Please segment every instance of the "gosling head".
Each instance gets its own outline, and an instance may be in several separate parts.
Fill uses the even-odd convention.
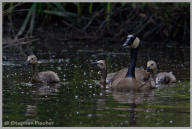
[[[28,55],[27,62],[26,60],[25,65],[33,65],[38,63],[38,60],[36,56],[34,55],[30,55],[29,57]]]
[[[158,76],[156,79],[156,84],[168,84],[170,80],[168,76]]]
[[[139,38],[134,35],[131,34],[127,36],[127,40],[126,41],[123,45],[124,48],[135,48],[139,47],[140,42]]]
[[[92,64],[96,65],[102,70],[106,69],[106,64],[105,60],[98,60],[100,61],[92,62]]]
[[[157,65],[155,61],[151,60],[147,62],[147,70],[146,68],[147,72],[152,72],[156,70],[157,70]]]

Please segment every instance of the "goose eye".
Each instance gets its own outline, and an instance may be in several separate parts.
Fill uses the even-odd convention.
[[[150,65],[153,66],[153,64]]]

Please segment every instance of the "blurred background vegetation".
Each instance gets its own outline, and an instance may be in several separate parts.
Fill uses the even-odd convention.
[[[86,48],[99,49],[99,47],[103,49],[113,50],[119,46],[125,39],[127,34],[136,34],[144,41],[151,45],[151,44],[169,47],[182,47],[190,45],[190,3],[43,3],[37,2],[39,3],[3,3],[3,47],[4,51],[16,48],[22,53],[27,53],[24,51],[40,50],[60,52],[64,49],[76,50],[77,48],[86,49]]]

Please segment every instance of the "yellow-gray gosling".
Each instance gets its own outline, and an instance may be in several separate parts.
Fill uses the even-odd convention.
[[[28,55],[27,61],[24,63],[27,65],[31,65],[33,70],[32,75],[32,81],[35,82],[50,83],[55,83],[60,81],[59,77],[58,76],[55,72],[51,71],[47,71],[39,72],[38,69],[38,60],[36,56],[34,55],[30,55],[29,57]]]
[[[176,82],[176,78],[174,74],[171,72],[162,72],[157,74],[157,65],[155,61],[151,60],[147,62],[147,70],[151,72],[153,79],[154,80],[156,84],[169,84],[174,83]]]
[[[109,84],[111,81],[115,73],[111,73],[107,74],[107,70],[106,61],[104,60],[100,60],[98,61],[92,62],[92,64],[97,65],[97,66],[101,71],[101,77],[100,82],[102,85]]]

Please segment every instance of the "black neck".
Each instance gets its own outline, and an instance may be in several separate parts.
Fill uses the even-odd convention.
[[[129,66],[128,71],[126,75],[126,77],[131,77],[135,78],[135,69],[137,58],[138,48],[132,48],[131,51],[131,58]]]
[[[102,86],[103,84],[105,88],[106,83],[107,73],[107,69],[104,69],[100,72],[102,72],[101,75],[102,73],[101,78],[101,80],[100,80],[102,84]]]

